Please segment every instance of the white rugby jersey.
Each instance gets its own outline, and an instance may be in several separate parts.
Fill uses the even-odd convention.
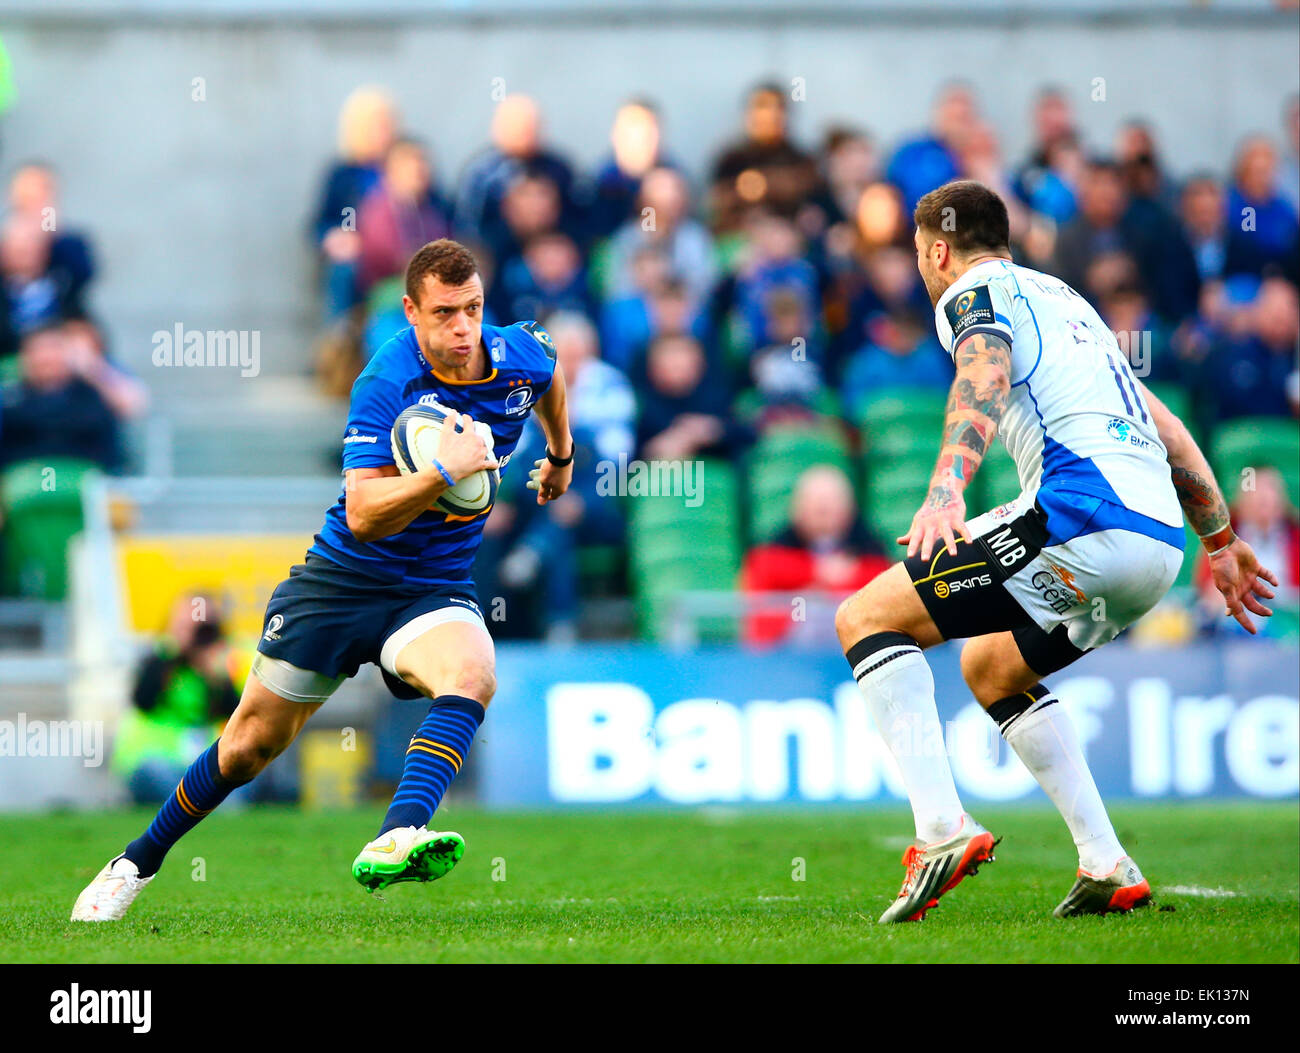
[[[1163,444],[1125,356],[1110,329],[1082,296],[1056,277],[1001,259],[975,265],[947,290],[935,308],[938,337],[951,356],[958,341],[977,331],[996,334],[1011,344],[1011,396],[997,432],[1016,462],[1021,488],[1028,494],[1042,489],[1099,497],[1167,525],[1182,528],[1183,519]]]

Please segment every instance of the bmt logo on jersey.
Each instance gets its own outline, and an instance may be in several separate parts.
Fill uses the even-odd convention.
[[[1107,425],[1108,434],[1118,442],[1143,450],[1152,448],[1152,443],[1135,433],[1130,423],[1118,418],[1112,418]]]
[[[505,415],[514,417],[526,415],[532,407],[535,393],[531,385],[526,382],[521,386],[517,387],[508,394],[505,401]]]
[[[269,621],[263,636],[265,640],[275,641],[280,639],[280,635],[279,630],[283,627],[285,619],[282,614],[275,614]]]

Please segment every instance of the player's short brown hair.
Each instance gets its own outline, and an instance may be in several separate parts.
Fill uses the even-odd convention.
[[[943,239],[957,255],[966,256],[980,251],[1009,252],[1009,219],[1005,204],[998,194],[980,182],[973,180],[956,180],[948,183],[924,195],[917,204],[914,214],[915,225],[933,239]]]
[[[468,248],[454,240],[443,238],[426,244],[411,258],[406,272],[405,292],[418,305],[425,277],[431,275],[441,283],[452,286],[462,285],[478,272],[478,263]]]

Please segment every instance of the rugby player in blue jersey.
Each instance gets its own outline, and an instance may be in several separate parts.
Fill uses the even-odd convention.
[[[308,719],[362,663],[377,663],[395,696],[431,699],[430,711],[408,746],[403,776],[376,838],[365,846],[351,868],[355,879],[371,891],[399,881],[427,881],[446,875],[465,851],[460,835],[426,828],[447,788],[463,763],[495,689],[493,644],[477,602],[471,571],[487,512],[463,519],[430,508],[445,488],[484,468],[505,467],[530,412],[536,413],[548,446],[528,482],[542,505],[562,495],[570,483],[573,448],[563,379],[549,335],[534,321],[499,328],[482,324],[484,290],[475,260],[466,247],[444,238],[424,246],[409,262],[403,303],[410,326],[383,345],[354,385],[343,446],[344,488],[305,558],[275,590],[266,609],[263,635],[240,703],[220,737],[191,766],[146,831],[106,865],[76,901],[71,920],[117,921],[158,870],[172,845],[291,744]],[[433,401],[459,414],[460,429],[442,428],[435,467],[401,476],[390,451],[390,429],[403,408]],[[475,421],[490,427],[492,447],[475,431]]]

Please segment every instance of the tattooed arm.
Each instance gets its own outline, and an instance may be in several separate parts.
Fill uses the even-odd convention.
[[[948,398],[941,449],[925,502],[915,515],[909,532],[897,540],[908,547],[909,558],[918,552],[928,560],[937,541],[942,540],[949,553],[956,555],[956,535],[972,540],[965,522],[964,492],[995,437],[1010,394],[1011,347],[1002,337],[979,331],[960,341],[953,356],[958,370]]]
[[[1185,425],[1142,385],[1142,392],[1151,410],[1160,437],[1166,448],[1174,486],[1187,521],[1207,549],[1214,584],[1225,600],[1226,615],[1233,617],[1252,634],[1257,630],[1248,612],[1267,617],[1272,613],[1257,597],[1272,598],[1274,593],[1267,583],[1277,586],[1276,576],[1260,565],[1251,547],[1236,536],[1232,528],[1228,506],[1206,459]]]

